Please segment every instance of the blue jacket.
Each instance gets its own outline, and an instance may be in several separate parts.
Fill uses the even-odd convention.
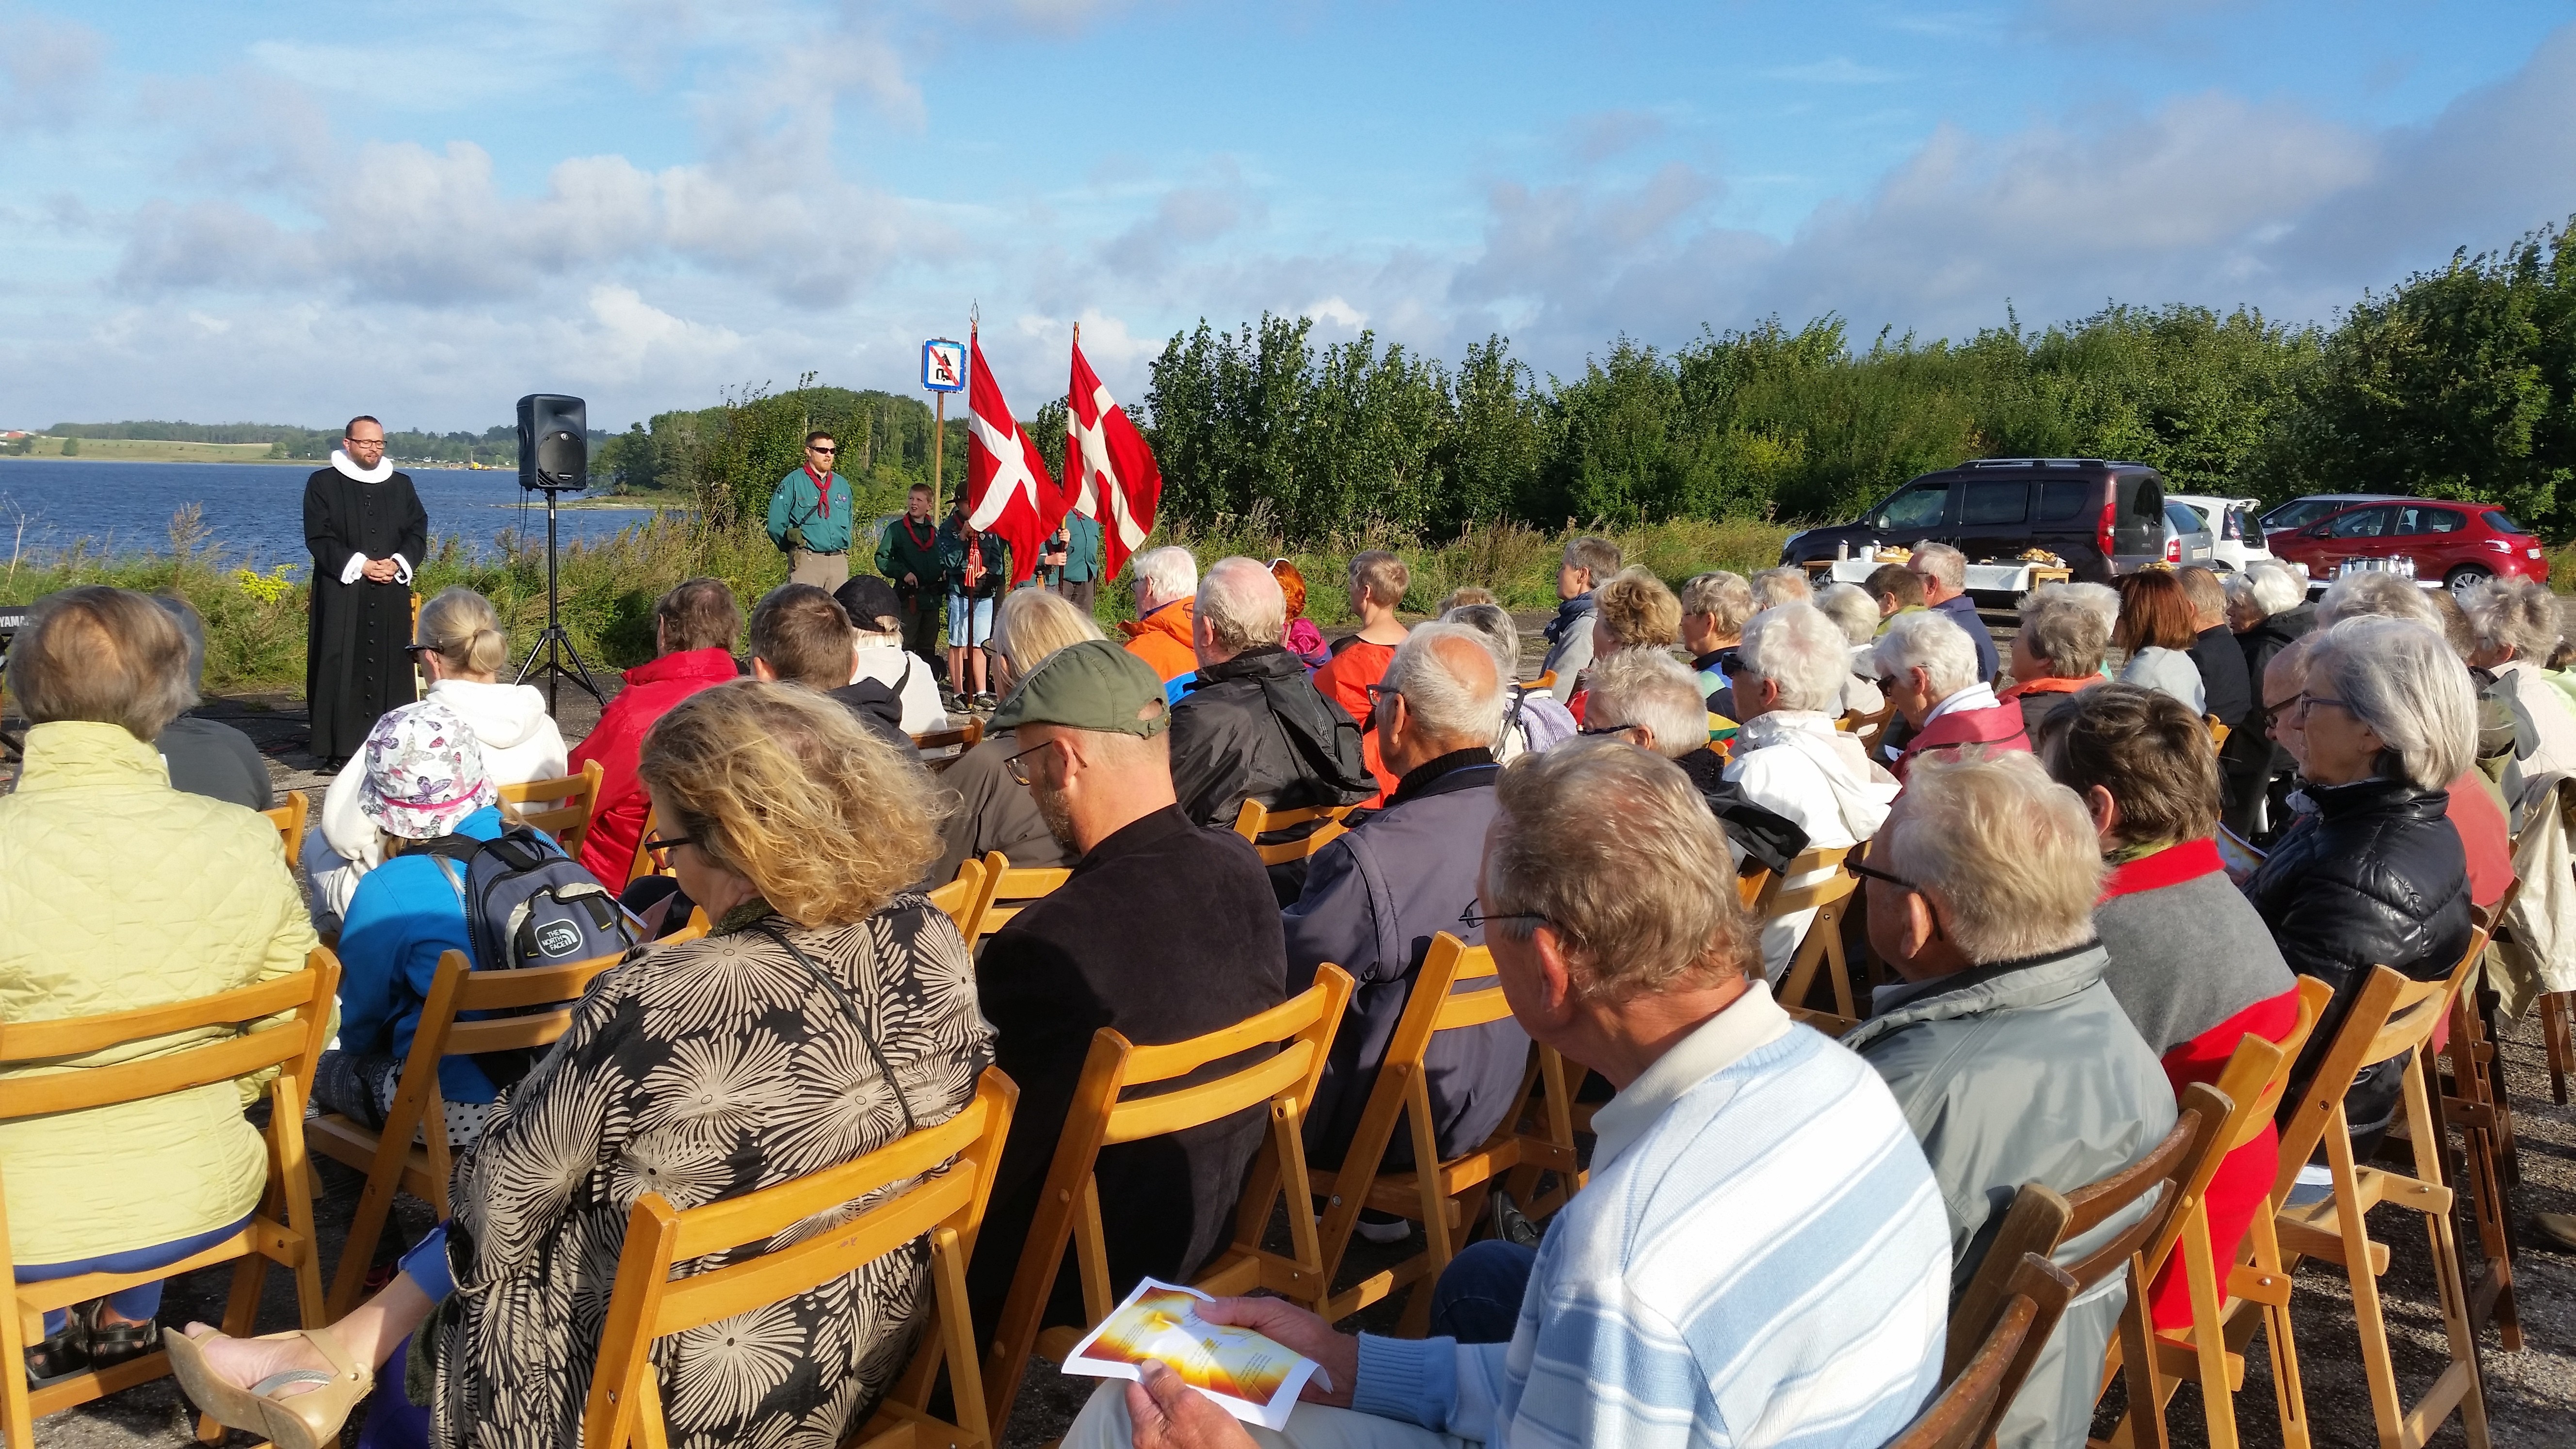
[[[1336,1166],[1358,1130],[1381,1065],[1435,933],[1444,930],[1481,945],[1483,929],[1462,926],[1461,918],[1478,897],[1482,839],[1496,812],[1494,784],[1500,772],[1487,751],[1470,749],[1427,763],[1400,780],[1388,803],[1315,853],[1299,900],[1284,912],[1291,993],[1305,989],[1323,961],[1341,965],[1357,982],[1306,1121],[1307,1153],[1318,1166]],[[1515,1020],[1435,1034],[1425,1064],[1434,1138],[1444,1159],[1470,1151],[1496,1129],[1513,1104],[1528,1056],[1529,1039]],[[1411,1166],[1410,1135],[1400,1132],[1389,1144],[1386,1167]]]
[[[828,515],[808,474],[801,467],[784,476],[775,488],[767,511],[766,530],[773,544],[783,550],[791,547],[790,529],[800,530],[803,549],[817,553],[846,553],[850,548],[855,517],[849,482],[835,471],[828,479]]]
[[[1976,649],[1980,679],[1990,683],[1997,677],[1999,670],[1999,654],[1991,633],[1979,615],[1971,598],[1964,592],[1932,607],[1950,616],[1969,636]]]
[[[388,860],[362,877],[346,914],[338,949],[342,966],[340,1047],[348,1052],[407,1058],[442,953],[453,950],[472,956],[464,901],[459,888],[466,875],[462,862],[449,861],[458,884],[452,886],[437,857],[411,853]],[[496,1099],[496,1088],[471,1057],[450,1055],[440,1065],[441,1091],[449,1102],[488,1104]],[[497,839],[503,827],[499,806],[488,806],[461,819],[453,833],[481,840]]]

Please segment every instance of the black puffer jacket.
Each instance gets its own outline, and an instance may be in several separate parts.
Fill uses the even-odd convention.
[[[2302,604],[2269,617],[2235,637],[2244,656],[2253,706],[2241,724],[2231,724],[2232,733],[2220,752],[2224,819],[2229,827],[2250,840],[2260,841],[2278,832],[2285,820],[2281,802],[2294,763],[2287,751],[2269,738],[2262,715],[2265,671],[2274,656],[2314,628],[2314,604]],[[2258,801],[2271,803],[2269,828],[2259,832],[2255,825]]]
[[[2296,1064],[2280,1110],[2291,1113],[2373,967],[2384,964],[2417,981],[2447,977],[2466,948],[2473,931],[2464,848],[2446,814],[2448,792],[2419,790],[2404,781],[2376,779],[2337,787],[2308,786],[2317,816],[2286,833],[2244,889],[2293,972],[2329,982],[2336,992]],[[2401,1092],[2402,1058],[2365,1071],[2344,1101],[2356,1140],[2385,1128]]]
[[[1302,660],[1270,644],[1201,670],[1194,686],[1174,707],[1170,726],[1172,776],[1179,805],[1192,821],[1211,828],[1231,830],[1247,797],[1274,811],[1354,803],[1377,793],[1378,785],[1363,761],[1359,727],[1343,709],[1312,686]],[[1302,889],[1305,862],[1270,867],[1283,904],[1295,902]]]

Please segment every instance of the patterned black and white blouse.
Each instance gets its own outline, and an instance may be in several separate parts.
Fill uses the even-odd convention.
[[[903,894],[863,923],[823,932],[799,928],[754,902],[700,941],[647,947],[591,984],[565,1036],[494,1109],[480,1141],[455,1164],[449,1254],[459,1289],[422,1333],[436,1369],[430,1432],[434,1445],[534,1449],[576,1444],[630,1208],[648,1190],[685,1210],[846,1162],[905,1132],[895,1087],[921,1127],[946,1120],[967,1105],[992,1052],[967,949],[951,920],[919,894]],[[674,1445],[833,1447],[880,1399],[907,1361],[928,1287],[924,1242],[814,1292],[659,1342],[653,1350]],[[781,933],[844,987],[893,1070],[890,1084],[841,998],[760,927]],[[682,1265],[701,1273],[754,1254],[748,1250]],[[769,1246],[831,1227],[818,1218]]]

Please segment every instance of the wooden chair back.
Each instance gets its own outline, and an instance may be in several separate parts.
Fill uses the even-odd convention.
[[[1823,879],[1793,886],[1775,880],[1756,903],[1755,912],[1766,922],[1812,909],[1815,913],[1782,977],[1774,989],[1778,1001],[1801,1007],[1808,1005],[1819,969],[1827,965],[1834,1015],[1855,1024],[1860,1016],[1852,974],[1842,939],[1843,920],[1858,889],[1859,878],[1844,867],[1851,847],[1807,850],[1790,863],[1789,880],[1823,871],[1832,872]]]
[[[1412,1284],[1402,1332],[1415,1337],[1427,1330],[1432,1285],[1472,1229],[1492,1184],[1521,1163],[1522,1138],[1511,1121],[1502,1124],[1485,1142],[1452,1159],[1439,1157],[1424,1064],[1437,1034],[1483,1026],[1511,1017],[1490,951],[1444,931],[1434,935],[1386,1051],[1356,1131],[1338,1170],[1312,1170],[1309,1183],[1328,1203],[1320,1226],[1326,1281],[1336,1275],[1364,1206],[1424,1224],[1426,1249],[1334,1296],[1324,1316],[1339,1320]],[[1412,1171],[1380,1171],[1400,1119],[1408,1126]]]
[[[605,769],[598,760],[587,761],[579,773],[554,779],[498,786],[505,814],[552,836],[567,855],[578,858],[598,804]]]
[[[1527,688],[1532,692],[1553,690],[1557,681],[1557,671],[1550,669],[1545,671],[1529,682]]]
[[[908,1134],[848,1163],[736,1197],[680,1212],[656,1192],[640,1197],[630,1214],[583,1419],[582,1443],[590,1449],[669,1444],[661,1388],[649,1354],[655,1341],[796,1297],[928,1238],[931,1249],[931,1309],[911,1364],[877,1414],[848,1441],[853,1446],[946,1444],[955,1449],[990,1449],[995,1440],[980,1381],[964,1273],[989,1197],[1018,1092],[1007,1076],[988,1067],[969,1106],[941,1124]],[[673,1277],[677,1265],[792,1235],[788,1244],[708,1272]],[[929,1384],[944,1358],[954,1386],[954,1425],[927,1414]],[[810,1221],[891,1188],[891,1194],[824,1231],[810,1231]]]
[[[2204,715],[2204,721],[2214,751],[2222,747],[2231,732],[2231,727],[2223,722],[2215,715]]]
[[[1071,874],[1070,868],[1011,867],[1004,852],[989,852],[982,861],[984,877],[975,930],[966,936],[971,950],[983,936],[997,930],[1033,902],[1048,895],[1064,884]]]
[[[1906,1429],[1889,1442],[1886,1449],[1972,1449],[1992,1442],[1998,1425],[2077,1290],[2075,1280],[2039,1253],[2026,1252],[2008,1260],[2010,1276],[2002,1292],[2002,1308],[1960,1367]]]
[[[955,763],[982,741],[985,729],[981,720],[970,717],[965,725],[921,732],[910,736],[925,766],[935,773],[942,772]]]
[[[1268,810],[1256,800],[1246,799],[1240,808],[1233,830],[1253,845],[1265,865],[1276,865],[1311,857],[1318,849],[1349,829],[1343,819],[1356,807],[1347,805],[1313,806],[1281,811]],[[1280,843],[1263,844],[1260,837],[1310,824],[1315,827],[1302,836]]]
[[[2064,1195],[2033,1181],[2019,1188],[1977,1268],[1951,1308],[1943,1372],[1944,1382],[1958,1378],[1994,1330],[2012,1296],[2013,1283],[2024,1257],[2032,1255],[2049,1260],[2064,1237],[2072,1212]]]
[[[325,1114],[307,1128],[315,1150],[367,1175],[334,1276],[328,1304],[334,1321],[356,1305],[396,1193],[407,1192],[430,1205],[441,1220],[449,1215],[448,1187],[453,1163],[438,1072],[443,1057],[548,1047],[567,1031],[574,1008],[592,981],[625,958],[613,954],[560,966],[477,972],[463,952],[442,953],[382,1129],[371,1129],[343,1115]]]
[[[977,920],[985,900],[983,893],[985,870],[982,862],[970,859],[960,862],[957,875],[952,881],[927,893],[931,903],[950,917],[970,945],[977,934]]]
[[[2426,1044],[2448,1008],[2451,994],[2473,968],[2486,943],[2485,931],[2476,931],[2469,950],[2448,979],[2416,982],[2385,966],[2376,967],[2363,982],[2297,1107],[2281,1128],[2280,1168],[2274,1184],[2273,1201],[2286,1202],[2299,1167],[2307,1163],[2326,1139],[2329,1122],[2342,1123],[2342,1100],[2360,1071]]]
[[[38,1282],[17,1282],[5,1208],[0,1208],[0,1436],[11,1449],[35,1449],[35,1419],[165,1375],[169,1357],[159,1350],[101,1370],[83,1371],[31,1391],[21,1360],[45,1313],[226,1261],[237,1263],[223,1328],[244,1337],[251,1332],[266,1268],[272,1261],[290,1271],[302,1326],[320,1327],[325,1319],[304,1130],[305,1105],[317,1061],[330,1035],[340,970],[333,954],[316,948],[300,971],[211,996],[86,1017],[0,1023],[0,1069],[41,1064],[65,1069],[11,1077],[0,1099],[0,1122],[97,1109],[222,1084],[274,1070],[264,1092],[269,1105],[267,1182],[261,1205],[244,1228],[174,1263],[138,1272],[95,1272]],[[222,1431],[201,1417],[200,1435],[212,1442]],[[115,1190],[150,1193],[155,1184],[136,1182]],[[122,1061],[82,1063],[123,1048]]]
[[[1851,721],[1850,731],[1875,760],[1885,734],[1896,714],[1896,708],[1892,701],[1883,704],[1878,711],[1867,713],[1852,711],[1845,717]]]
[[[276,827],[280,835],[287,860],[292,867],[297,861],[309,811],[309,798],[303,790],[289,790],[280,806],[259,813]]]
[[[1220,1297],[1268,1289],[1320,1311],[1328,1295],[1301,1138],[1302,1124],[1353,986],[1349,974],[1326,963],[1307,991],[1244,1021],[1179,1043],[1141,1047],[1105,1026],[1095,1034],[1061,1131],[1028,1239],[1023,1243],[983,1374],[991,1421],[1004,1422],[1031,1352],[1039,1347],[1041,1322],[1069,1242],[1075,1249],[1087,1328],[1100,1322],[1114,1306],[1093,1167],[1101,1148],[1180,1132],[1256,1107],[1267,1111],[1269,1132],[1252,1164],[1238,1205],[1236,1239],[1201,1271],[1193,1286]],[[1265,1048],[1276,1049],[1255,1062],[1193,1085],[1139,1096],[1129,1094],[1191,1076],[1214,1063]],[[1274,1201],[1284,1196],[1293,1257],[1261,1249]],[[1079,1335],[1051,1332],[1046,1345],[1058,1360]]]

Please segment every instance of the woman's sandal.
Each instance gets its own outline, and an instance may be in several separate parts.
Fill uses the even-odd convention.
[[[203,1342],[220,1334],[165,1336],[173,1370],[187,1395],[201,1411],[228,1428],[264,1435],[279,1449],[336,1449],[344,1420],[373,1387],[372,1368],[356,1362],[328,1329],[311,1329],[270,1336],[276,1338],[302,1337],[332,1365],[332,1372],[301,1368],[271,1375],[246,1389],[226,1382],[214,1373],[204,1354]],[[269,1397],[275,1390],[299,1384],[316,1385],[309,1391],[282,1399]]]
[[[157,1321],[130,1324],[105,1322],[105,1300],[98,1300],[82,1307],[88,1335],[90,1367],[103,1370],[153,1352],[161,1347],[161,1331]]]
[[[75,1310],[67,1314],[64,1328],[23,1350],[24,1366],[29,1388],[39,1389],[90,1369],[90,1362],[86,1349],[86,1327],[79,1312]]]

